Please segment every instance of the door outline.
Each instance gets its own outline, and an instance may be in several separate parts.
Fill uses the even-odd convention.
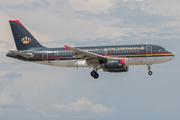
[[[108,50],[106,49],[104,49],[104,56],[108,56]]]
[[[152,56],[152,46],[146,46],[146,55],[148,56]]]
[[[42,59],[43,61],[48,60],[48,49],[47,51],[46,49],[42,51]]]

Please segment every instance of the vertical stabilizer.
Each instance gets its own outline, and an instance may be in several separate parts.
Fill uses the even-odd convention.
[[[34,48],[43,47],[29,32],[21,23],[20,21],[16,20],[11,20],[9,21],[10,23],[11,28],[14,38],[17,49],[18,50],[26,50]]]

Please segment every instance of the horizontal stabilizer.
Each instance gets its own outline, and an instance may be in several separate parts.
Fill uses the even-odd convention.
[[[27,58],[29,58],[33,56],[31,53],[25,53],[17,51],[9,50],[11,52],[17,55]]]

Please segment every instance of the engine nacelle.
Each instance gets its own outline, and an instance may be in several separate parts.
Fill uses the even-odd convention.
[[[102,67],[104,71],[109,72],[127,72],[129,68],[130,67],[126,65],[126,59],[113,59],[111,60],[106,61],[102,63],[101,64],[101,69]]]

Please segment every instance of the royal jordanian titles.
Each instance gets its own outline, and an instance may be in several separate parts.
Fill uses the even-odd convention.
[[[13,58],[25,61],[33,62],[35,63],[53,66],[63,67],[86,68],[92,68],[91,76],[96,79],[100,76],[97,72],[100,68],[104,70],[102,71],[114,73],[128,72],[129,66],[134,65],[148,65],[148,74],[152,76],[151,65],[154,64],[158,64],[168,62],[174,59],[174,54],[173,54],[162,47],[157,45],[146,44],[132,45],[125,45],[107,46],[75,47],[71,47],[67,46],[60,48],[48,48],[41,45],[29,32],[18,20],[9,20],[10,24],[14,38],[17,50],[9,50],[6,56]]]

